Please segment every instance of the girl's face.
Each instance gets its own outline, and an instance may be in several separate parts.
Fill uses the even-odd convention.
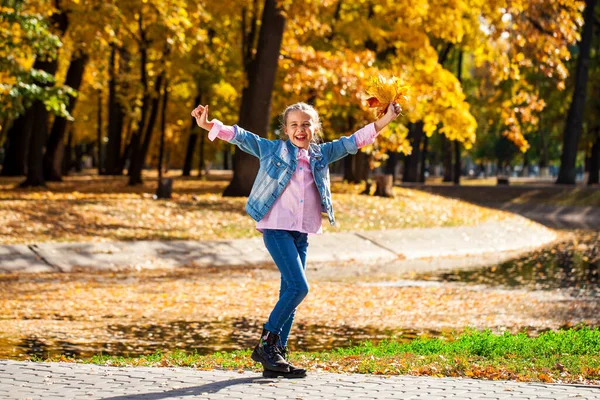
[[[289,137],[292,143],[299,148],[308,149],[316,128],[309,114],[302,111],[292,111],[288,114],[285,128],[285,132]]]

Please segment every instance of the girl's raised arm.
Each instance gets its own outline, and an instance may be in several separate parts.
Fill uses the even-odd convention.
[[[276,145],[275,142],[258,136],[237,126],[233,126],[225,125],[217,119],[213,119],[212,121],[208,122],[208,105],[204,106],[198,105],[191,113],[199,127],[209,131],[208,136],[209,140],[213,141],[217,138],[231,143],[237,146],[242,150],[259,158],[271,152]]]

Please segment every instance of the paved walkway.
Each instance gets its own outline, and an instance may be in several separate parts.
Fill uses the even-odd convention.
[[[306,379],[299,380],[267,379],[255,372],[209,371],[199,371],[187,368],[150,368],[144,367],[124,368],[64,363],[40,363],[0,361],[0,399],[132,399],[136,400],[181,399],[293,399],[298,400],[321,399],[538,399],[600,399],[600,387],[515,382],[511,381],[490,381],[470,379],[442,378],[403,376],[381,376],[350,374],[310,373]]]
[[[339,262],[354,261],[364,263],[379,263],[400,260],[438,259],[486,254],[506,254],[533,249],[553,241],[557,236],[555,232],[519,216],[514,216],[501,221],[493,221],[474,226],[461,227],[372,231],[357,233],[336,233],[309,237],[311,263]],[[67,272],[77,269],[92,269],[107,270],[125,267],[146,268],[168,268],[182,266],[233,266],[271,264],[271,259],[260,238],[222,241],[149,241],[82,243],[42,243],[31,245],[0,245],[0,272]]]

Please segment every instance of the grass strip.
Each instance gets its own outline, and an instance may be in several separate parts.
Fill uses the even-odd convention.
[[[468,328],[463,333],[448,340],[435,338],[419,338],[408,342],[384,341],[377,344],[366,342],[356,346],[321,352],[296,352],[291,354],[291,361],[312,371],[319,371],[390,375],[404,374],[455,377],[468,377],[481,379],[529,381],[563,383],[600,384],[600,332],[599,328],[577,327],[572,329],[545,332],[536,337],[530,337],[523,333],[513,334],[509,333],[495,334],[488,330],[480,331]],[[259,371],[258,366],[250,358],[250,350],[229,352],[220,352],[208,355],[179,351],[154,353],[150,355],[134,357],[117,357],[101,354],[84,360],[65,357],[53,358],[46,361],[79,362],[115,366],[134,366],[191,367],[204,370],[218,369]]]

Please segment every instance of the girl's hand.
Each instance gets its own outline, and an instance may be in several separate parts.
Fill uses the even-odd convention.
[[[208,105],[205,106],[199,105],[191,113],[192,117],[196,119],[198,126],[206,130],[210,131],[214,123],[208,122]]]
[[[389,105],[385,113],[379,120],[375,121],[375,128],[377,132],[378,132],[399,116],[402,110],[401,106],[395,102]]]
[[[394,102],[389,105],[385,115],[384,114],[384,118],[386,118],[389,120],[388,123],[397,118],[399,114],[400,114],[402,110],[401,106],[398,103]]]

